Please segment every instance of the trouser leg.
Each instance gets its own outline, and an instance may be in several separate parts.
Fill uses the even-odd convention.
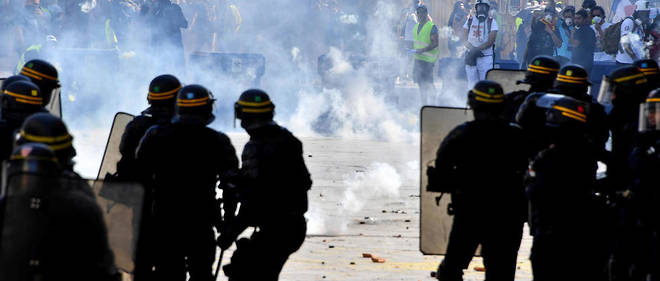
[[[216,247],[213,230],[209,227],[207,230],[201,231],[196,231],[197,235],[191,236],[189,238],[189,246],[186,253],[187,259],[188,269],[190,276],[190,281],[209,281],[213,280],[212,266],[214,261]]]
[[[446,281],[463,280],[463,270],[467,268],[479,244],[475,231],[468,220],[459,216],[455,216],[452,227],[447,248],[446,254],[438,269],[438,280]],[[471,223],[476,223],[474,220]]]
[[[523,224],[521,220],[520,222],[507,225],[494,226],[487,230],[485,230],[487,237],[484,237],[482,245],[482,253],[485,269],[486,267],[486,276],[485,280],[490,281],[513,281],[515,278],[516,265],[518,252],[522,238],[523,228]]]

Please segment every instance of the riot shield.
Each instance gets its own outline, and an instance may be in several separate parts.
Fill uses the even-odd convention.
[[[46,105],[46,109],[52,114],[60,118],[62,118],[61,99],[61,94],[59,90],[59,88],[57,91],[53,92],[50,102]]]
[[[495,69],[492,69],[487,72],[486,79],[497,82],[502,86],[504,93],[510,93],[515,91],[524,90],[529,90],[530,85],[526,84],[518,84],[517,81],[524,79],[525,74],[524,70]]]
[[[105,179],[106,175],[115,173],[117,164],[121,158],[121,154],[119,148],[124,131],[128,123],[134,119],[134,116],[123,112],[118,112],[115,116],[113,122],[104,153],[97,177],[97,180]]]
[[[424,106],[421,111],[421,123],[420,186],[420,251],[426,255],[444,255],[446,251],[453,218],[448,213],[448,205],[450,202],[450,198],[449,194],[444,194],[440,197],[440,193],[427,191],[426,187],[428,183],[426,172],[428,166],[434,164],[436,153],[441,143],[447,134],[458,125],[473,119],[471,110],[462,108],[438,107]]]
[[[115,269],[129,275],[134,269],[135,246],[139,232],[144,190],[139,184],[95,181],[66,177],[48,177],[30,174],[20,174],[11,177],[3,188],[4,192],[4,212],[0,242],[0,280],[12,281],[37,280],[39,274],[49,277],[48,280],[84,280],[90,276]]]

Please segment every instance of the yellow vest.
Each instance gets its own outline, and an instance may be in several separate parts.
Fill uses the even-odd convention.
[[[419,23],[415,25],[414,30],[414,49],[416,50],[425,48],[431,44],[431,33],[434,23],[430,21],[427,21],[418,34],[419,27]],[[439,51],[437,46],[435,49],[418,54],[417,53],[414,55],[415,59],[425,61],[431,63],[437,62]]]

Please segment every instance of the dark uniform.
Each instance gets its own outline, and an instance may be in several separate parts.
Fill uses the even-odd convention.
[[[126,180],[138,180],[136,173],[140,168],[136,166],[135,153],[139,143],[147,130],[152,126],[169,124],[174,114],[176,95],[182,86],[178,79],[174,76],[166,74],[158,76],[152,80],[149,86],[149,93],[147,99],[150,105],[150,107],[143,111],[140,116],[135,117],[132,121],[127,124],[119,147],[122,157],[117,164],[117,175],[119,179]]]
[[[44,111],[42,104],[42,97],[38,87],[23,76],[13,76],[5,80],[2,86],[2,93],[0,97],[1,110],[0,127],[0,160],[6,160],[11,155],[15,135],[20,127],[28,116],[34,113]]]
[[[463,270],[467,268],[477,248],[481,243],[487,280],[514,280],[517,256],[521,241],[526,207],[522,182],[522,176],[527,165],[527,159],[523,149],[524,145],[520,130],[499,119],[504,99],[501,86],[493,81],[479,81],[468,94],[469,104],[474,109],[475,120],[463,124],[452,130],[442,143],[437,153],[434,170],[429,173],[430,191],[451,192],[453,209],[455,214],[445,257],[438,270],[438,280],[462,280]]]
[[[218,180],[224,181],[238,171],[238,162],[234,148],[226,135],[207,127],[214,118],[212,113],[213,103],[212,94],[204,87],[197,85],[188,85],[178,92],[175,114],[171,124],[155,126],[149,129],[138,146],[136,157],[141,169],[142,178],[151,180],[147,183],[153,190],[153,214],[154,219],[155,247],[153,252],[155,267],[155,280],[186,280],[186,271],[196,281],[212,280],[212,265],[214,260],[216,244],[213,227],[219,227],[220,215],[215,191]]]
[[[589,117],[587,120],[587,135],[590,147],[600,159],[606,158],[605,153],[605,144],[609,136],[609,133],[606,122],[606,114],[604,109],[594,98],[587,94],[587,90],[590,84],[587,73],[582,67],[575,65],[567,65],[561,68],[554,83],[554,88],[552,92],[579,100],[589,104]],[[555,99],[542,99],[548,93],[535,93],[528,96],[525,101],[520,107],[516,117],[516,123],[521,126],[525,134],[526,138],[531,144],[531,157],[533,158],[541,150],[545,149],[549,145],[545,127],[545,118],[546,112],[552,104],[547,102]]]
[[[636,145],[632,152],[630,159],[630,166],[633,172],[633,183],[631,189],[630,206],[634,214],[636,231],[634,241],[637,241],[633,250],[636,254],[631,278],[635,280],[656,280],[660,275],[660,270],[657,266],[660,262],[660,250],[658,238],[658,232],[660,224],[660,195],[658,175],[657,171],[660,170],[660,122],[660,90],[654,90],[649,95],[641,108],[640,117],[639,132]]]
[[[16,148],[10,158],[6,172],[8,176],[7,193],[0,203],[4,214],[2,222],[2,247],[0,251],[0,279],[9,281],[30,280],[71,280],[75,281],[98,280],[102,281],[121,280],[121,276],[114,264],[114,256],[109,247],[107,232],[101,210],[95,201],[86,194],[67,185],[68,181],[63,179],[58,161],[48,146],[36,143],[29,143]]]
[[[547,56],[538,56],[533,58],[526,71],[524,80],[518,81],[517,84],[529,84],[530,86],[528,91],[521,90],[505,94],[505,99],[503,113],[502,115],[504,120],[513,122],[520,106],[530,94],[535,92],[544,93],[549,91],[553,86],[553,84],[560,67],[559,63],[551,57]]]
[[[599,210],[593,199],[594,186],[597,167],[595,155],[587,138],[588,103],[576,100],[569,97],[565,97],[556,101],[547,112],[548,135],[551,139],[551,145],[537,154],[526,177],[526,190],[530,203],[530,223],[531,233],[534,237],[530,259],[535,280],[602,280],[607,256],[600,238],[603,233]]]
[[[127,181],[141,181],[149,188],[149,182],[140,178],[140,168],[135,158],[135,153],[140,141],[144,136],[147,130],[154,125],[165,125],[170,123],[174,113],[177,93],[182,87],[178,79],[174,76],[166,74],[158,76],[151,81],[147,98],[150,105],[141,115],[136,117],[130,122],[126,126],[119,148],[122,157],[117,164],[117,179]],[[137,244],[135,281],[150,280],[152,272],[154,248],[159,246],[154,244],[153,220],[151,211],[144,211],[140,223],[141,229]],[[143,206],[144,210],[152,210],[153,195],[151,188],[145,191]]]
[[[274,112],[274,106],[266,93],[260,90],[248,90],[242,94],[235,106],[236,117],[241,119],[241,125],[251,136],[243,151],[241,172],[235,182],[239,189],[240,211],[236,218],[228,222],[227,229],[221,238],[220,245],[223,249],[228,248],[242,231],[249,226],[259,227],[250,239],[245,238],[237,241],[237,248],[231,259],[231,264],[224,267],[224,271],[231,281],[254,280],[278,280],[278,276],[290,254],[298,250],[304,241],[306,233],[306,222],[304,215],[308,208],[307,192],[313,184],[303,158],[302,143],[287,130],[277,125],[272,119]],[[254,259],[258,257],[259,261],[255,271]]]

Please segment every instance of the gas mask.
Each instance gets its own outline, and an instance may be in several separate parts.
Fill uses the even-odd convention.
[[[475,7],[478,21],[480,22],[484,22],[487,18],[489,14],[489,10],[490,8],[488,4],[484,3],[477,3]]]

